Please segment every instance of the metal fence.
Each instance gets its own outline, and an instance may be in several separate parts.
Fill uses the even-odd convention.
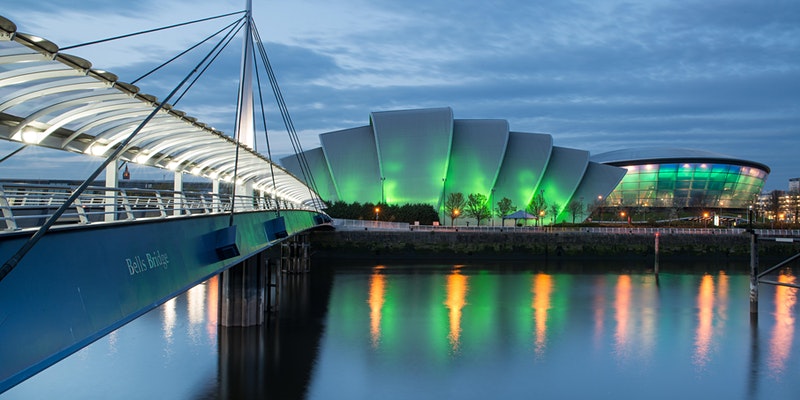
[[[555,233],[622,234],[655,235],[656,233],[663,234],[696,234],[719,235],[741,235],[748,231],[743,228],[681,228],[661,227],[657,228],[637,227],[590,227],[516,226],[445,226],[423,225],[365,220],[334,219],[333,226],[339,230],[369,230],[431,232],[473,232],[496,233],[510,232],[523,233]],[[757,235],[775,237],[800,237],[800,230],[764,229],[755,229]]]
[[[247,211],[285,209],[299,208],[292,203],[262,197],[236,196],[232,201],[231,196],[211,193],[128,188],[88,187],[56,221],[57,225],[78,224],[83,225],[102,222],[125,221],[165,218],[179,216],[203,215],[230,212],[232,203],[237,211]],[[62,185],[38,185],[5,183],[0,185],[0,232],[39,227],[61,207],[72,194],[75,188]]]

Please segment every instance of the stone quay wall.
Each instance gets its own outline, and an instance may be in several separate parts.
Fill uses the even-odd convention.
[[[433,258],[457,258],[526,259],[540,257],[592,257],[632,257],[643,258],[655,255],[656,234],[573,232],[500,232],[386,231],[322,231],[311,233],[311,246],[315,257],[340,258],[406,258],[410,259]],[[750,233],[734,234],[723,234],[659,233],[659,257],[669,258],[692,257],[736,258],[750,262]],[[773,241],[759,241],[759,257],[776,257],[789,256],[800,252],[800,243],[780,243]]]

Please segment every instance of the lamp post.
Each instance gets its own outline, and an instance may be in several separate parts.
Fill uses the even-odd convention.
[[[446,182],[446,178],[442,178],[442,182],[443,182],[442,186],[442,190],[441,209],[442,217],[441,224],[446,224],[445,219],[445,209],[446,195],[445,188]]]
[[[385,177],[381,177],[380,179],[381,183],[381,204],[385,204],[385,200],[384,183],[386,178]]]
[[[377,221],[379,218],[380,209],[379,207],[375,207],[374,212],[375,210],[375,220]]]
[[[491,226],[494,227],[494,215],[495,217],[494,209],[495,211],[494,204],[494,200],[493,202],[494,196],[495,188],[491,188],[490,199],[490,206],[491,206],[490,210],[491,218]]]

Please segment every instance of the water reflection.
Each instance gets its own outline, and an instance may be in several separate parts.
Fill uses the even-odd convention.
[[[712,275],[705,274],[702,278],[697,299],[697,323],[695,337],[695,349],[693,359],[693,363],[698,367],[702,368],[709,362],[709,348],[711,343],[713,332],[714,300],[714,284]]]
[[[468,282],[468,278],[460,273],[457,265],[452,273],[447,276],[446,290],[447,296],[445,304],[449,311],[449,331],[448,338],[450,342],[452,351],[455,352],[459,351],[461,332],[461,328],[462,310],[467,303]]]
[[[384,266],[376,266],[373,271],[370,277],[368,302],[370,311],[370,333],[372,348],[377,348],[380,341],[382,308],[385,302],[386,278],[381,272]]]
[[[206,300],[206,295],[207,285],[197,285],[187,291],[186,295],[187,299],[187,305],[186,303],[188,320],[187,333],[193,343],[199,343],[202,339],[201,334],[205,313],[204,308]]]
[[[171,344],[173,341],[173,336],[177,318],[177,312],[176,308],[177,298],[172,298],[162,305],[161,309],[162,313],[162,328],[163,336],[167,345]]]
[[[209,341],[215,341],[217,336],[217,330],[219,311],[219,277],[215,276],[210,279],[206,283],[208,294],[205,307],[206,315],[206,332]]]
[[[92,346],[4,394],[0,399],[57,398],[67,392],[77,399],[110,397],[197,399],[225,398],[388,399],[411,398],[608,398],[621,399],[660,398],[746,398],[765,400],[800,398],[800,368],[796,289],[762,286],[760,325],[750,323],[747,298],[749,278],[741,273],[661,274],[659,283],[647,273],[570,273],[534,266],[516,269],[481,265],[369,266],[308,276],[307,287],[281,293],[281,313],[270,325],[259,328],[217,328],[218,281],[212,280],[113,333]],[[795,276],[785,271],[777,280],[796,283]]]
[[[615,300],[614,305],[616,325],[615,337],[615,353],[624,360],[630,356],[630,336],[631,332],[629,327],[631,316],[631,302],[632,292],[631,277],[628,275],[620,275],[617,279],[615,290]]]
[[[532,307],[534,311],[535,327],[535,345],[534,349],[537,357],[543,357],[546,346],[547,340],[547,326],[548,312],[551,307],[551,298],[553,287],[553,280],[551,275],[539,273],[533,277],[532,288]]]
[[[795,323],[795,305],[797,300],[796,295],[797,289],[785,286],[776,286],[775,291],[775,323],[769,345],[769,355],[768,364],[774,377],[780,377],[784,372],[791,353]],[[788,273],[781,273],[778,278],[778,282],[794,284],[796,280],[794,276]]]

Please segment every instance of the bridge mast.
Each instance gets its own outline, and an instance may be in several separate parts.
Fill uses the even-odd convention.
[[[246,19],[244,29],[244,35],[241,66],[240,77],[240,84],[237,107],[237,128],[235,133],[237,141],[251,148],[255,148],[253,101],[253,91],[252,84],[253,62],[252,9],[252,0],[246,0]]]
[[[239,90],[237,98],[237,103],[234,138],[241,144],[255,150],[255,144],[252,77],[253,77],[253,53],[254,55],[252,28],[252,0],[246,0],[246,12],[242,53]],[[237,195],[252,196],[253,192],[253,184],[249,182],[243,186],[233,183],[236,187],[235,192]]]

